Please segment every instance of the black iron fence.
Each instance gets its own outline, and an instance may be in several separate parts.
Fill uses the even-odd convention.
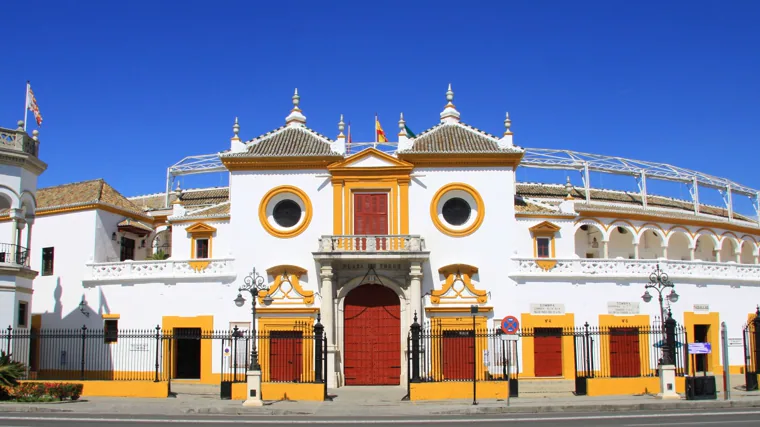
[[[760,307],[758,307],[755,316],[750,319],[743,327],[743,341],[744,353],[745,375],[745,385],[747,391],[751,391],[758,390],[758,375],[760,372]]]
[[[220,376],[222,382],[245,382],[255,342],[264,382],[325,383],[326,361],[326,337],[321,323],[314,325],[303,323],[285,330],[262,331],[254,337],[251,331],[235,328],[231,330],[204,331],[199,328],[178,328],[164,331],[159,327],[143,330],[91,329],[84,326],[78,329],[5,329],[0,336],[0,350],[10,354],[12,359],[23,363],[27,369],[22,379],[55,381],[61,380],[170,381],[174,379],[201,379],[205,375]],[[203,372],[208,359],[221,368],[212,372]]]
[[[0,243],[0,263],[17,264],[15,265],[29,266],[28,251],[25,247],[18,245],[4,243]]]
[[[664,324],[658,320],[648,326],[592,327],[587,324],[574,328],[524,328],[510,336],[500,330],[447,324],[445,319],[434,319],[424,325],[417,324],[416,317],[408,337],[408,370],[410,383],[431,382],[473,382],[510,380],[509,396],[517,396],[520,365],[517,339],[532,339],[534,376],[539,377],[564,377],[565,354],[572,351],[576,386],[575,394],[586,395],[586,380],[593,378],[657,377],[659,364],[668,363],[675,365],[677,377],[688,375],[688,348],[686,331],[671,318]]]

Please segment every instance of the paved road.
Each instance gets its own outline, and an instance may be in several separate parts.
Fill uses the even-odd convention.
[[[276,427],[292,425],[371,425],[380,427],[391,426],[413,426],[437,424],[454,427],[463,427],[476,424],[485,426],[508,425],[526,425],[532,427],[553,427],[560,423],[563,427],[607,426],[616,427],[681,426],[728,426],[732,427],[757,426],[760,422],[760,410],[717,410],[713,411],[665,412],[654,414],[645,414],[641,412],[617,413],[537,414],[514,414],[446,417],[410,417],[364,418],[348,417],[324,418],[220,416],[189,416],[177,417],[110,415],[85,415],[0,413],[0,426],[15,427],[40,426],[73,427],[87,427],[108,424],[114,427],[136,426],[145,427],[173,425],[215,427],[226,427],[233,424],[263,427]]]

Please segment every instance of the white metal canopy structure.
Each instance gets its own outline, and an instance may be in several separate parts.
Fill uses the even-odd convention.
[[[576,170],[582,174],[586,197],[586,201],[590,202],[590,172],[598,172],[636,177],[644,208],[647,206],[647,195],[646,180],[652,179],[684,183],[689,185],[695,213],[699,211],[699,187],[717,189],[723,196],[729,219],[733,219],[733,193],[749,197],[753,202],[753,206],[760,222],[760,191],[748,187],[725,178],[721,178],[700,172],[662,163],[629,159],[619,157],[585,153],[568,150],[533,148],[527,148],[519,167],[564,170]],[[219,159],[220,153],[185,157],[167,169],[166,194],[167,206],[172,184],[177,176],[227,171]],[[354,143],[352,151],[365,148],[373,143]],[[388,143],[381,145],[392,145]]]

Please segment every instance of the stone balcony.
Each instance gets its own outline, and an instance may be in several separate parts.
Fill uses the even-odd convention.
[[[418,260],[428,259],[429,253],[425,247],[425,242],[423,238],[417,235],[324,235],[319,240],[318,251],[313,253],[316,260],[334,260],[343,259],[366,260],[391,260],[395,259]]]
[[[39,141],[30,136],[21,128],[14,130],[0,127],[0,149],[14,151],[24,153],[38,158]]]
[[[760,265],[756,264],[721,263],[717,262],[671,260],[663,259],[578,259],[513,258],[509,276],[517,280],[573,280],[592,281],[597,280],[648,281],[657,264],[674,282],[683,281],[700,283],[704,282],[737,283],[760,283]],[[549,267],[545,269],[538,264]]]
[[[233,281],[236,277],[233,258],[221,258],[217,259],[178,259],[112,262],[86,264],[86,273],[83,282],[90,285],[106,283],[118,283],[122,284],[164,282],[170,283],[188,281]]]

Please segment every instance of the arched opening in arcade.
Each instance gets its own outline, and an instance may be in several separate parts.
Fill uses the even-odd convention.
[[[646,229],[641,234],[639,240],[639,259],[658,259],[664,257],[664,237],[662,231],[658,229]]]
[[[600,258],[604,257],[603,250],[603,243],[604,235],[599,227],[594,224],[583,224],[575,231],[575,253],[580,258]]]
[[[745,238],[740,242],[742,242],[740,258],[740,262],[743,264],[755,264],[755,243],[750,239]]]
[[[695,254],[694,259],[703,261],[714,262],[716,261],[716,247],[713,235],[705,234],[700,234],[697,239],[695,245]]]
[[[614,224],[610,229],[608,256],[613,259],[617,258],[630,259],[635,259],[635,247],[634,249],[635,236],[634,232],[629,227],[617,224]]]
[[[401,308],[399,296],[391,289],[380,284],[365,284],[353,289],[346,295],[344,303],[344,334],[343,338],[344,348],[344,371],[345,385],[400,385],[402,356],[401,351]]]
[[[667,258],[671,260],[679,260],[686,261],[691,260],[691,240],[685,231],[677,230],[671,230],[670,233],[667,247],[668,249]]]
[[[738,262],[738,245],[733,237],[727,234],[723,239],[721,244],[720,257],[720,262]]]

